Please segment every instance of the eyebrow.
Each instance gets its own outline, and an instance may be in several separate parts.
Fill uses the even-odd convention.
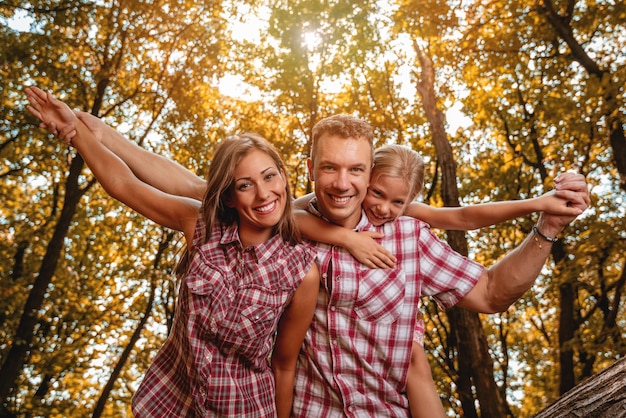
[[[262,170],[261,169],[261,174],[265,174],[268,170],[274,169],[278,170],[277,167],[273,166],[270,166],[266,168]],[[243,177],[235,179],[234,180],[235,183],[239,181],[246,180],[250,180],[253,178],[248,176],[249,177]]]
[[[337,166],[341,165],[331,160],[327,160],[329,159],[325,160],[321,160],[319,163],[320,166],[326,165]],[[367,169],[367,164],[365,163],[357,163],[359,164],[354,164],[349,166],[348,168],[355,168],[355,167]]]

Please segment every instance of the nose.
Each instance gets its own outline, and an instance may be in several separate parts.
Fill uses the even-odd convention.
[[[271,193],[270,192],[270,188],[269,186],[262,183],[261,183],[257,185],[256,189],[257,193],[257,197],[261,200],[265,200],[269,198]]]
[[[338,190],[346,190],[350,188],[350,184],[347,170],[338,170],[335,177],[334,183],[334,187]]]
[[[389,204],[386,202],[382,202],[378,204],[379,215],[383,216],[387,216],[389,213]]]

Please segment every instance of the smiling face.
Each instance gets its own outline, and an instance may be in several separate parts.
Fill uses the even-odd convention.
[[[315,183],[315,193],[321,214],[334,224],[354,229],[358,223],[361,215],[361,205],[366,194],[372,165],[372,153],[371,146],[366,139],[356,138],[344,138],[338,135],[324,134],[317,141],[314,161],[308,161],[311,178]]]
[[[410,201],[410,193],[406,179],[398,177],[381,175],[372,179],[369,186],[367,194],[363,203],[363,208],[367,215],[369,220],[373,225],[378,226],[394,220],[399,216],[403,214],[407,205]]]
[[[267,153],[255,149],[246,154],[237,165],[233,174],[233,184],[230,188],[226,202],[227,206],[237,211],[239,231],[241,241],[244,246],[256,245],[266,240],[271,236],[273,229],[281,219],[285,210],[287,196],[285,175],[276,165],[272,158]]]

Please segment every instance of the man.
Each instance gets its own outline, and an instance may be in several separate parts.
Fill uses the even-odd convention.
[[[395,269],[370,269],[359,263],[344,249],[317,242],[322,283],[315,315],[300,355],[295,388],[294,415],[303,417],[318,416],[391,416],[408,416],[408,402],[404,393],[414,327],[420,298],[432,295],[445,309],[455,304],[478,312],[491,313],[504,311],[531,287],[549,255],[553,238],[574,218],[541,214],[536,229],[521,245],[488,270],[454,252],[431,233],[426,224],[411,218],[403,217],[379,227],[371,226],[361,208],[368,186],[372,164],[373,129],[366,122],[347,115],[335,115],[321,121],[313,128],[311,157],[308,163],[311,178],[315,183],[315,197],[309,207],[309,211],[333,223],[347,228],[384,232],[381,244],[393,253],[398,260]],[[569,174],[564,187],[577,192],[571,204],[585,210],[589,201],[584,176]]]
[[[311,212],[335,224],[354,229],[384,232],[381,244],[397,257],[396,267],[392,269],[370,269],[356,261],[345,249],[316,242],[322,280],[315,316],[299,357],[294,402],[294,416],[351,416],[408,416],[408,401],[404,393],[416,316],[421,296],[433,296],[445,309],[456,304],[478,312],[491,313],[504,311],[531,287],[549,255],[555,237],[574,217],[542,214],[537,223],[537,229],[518,247],[489,269],[462,257],[436,238],[423,222],[405,217],[378,227],[371,226],[360,208],[368,187],[373,156],[373,131],[368,123],[349,115],[336,115],[322,120],[313,128],[311,158],[308,163],[311,178],[315,184],[315,198],[308,207]],[[124,159],[139,178],[164,191],[200,199],[206,186],[205,181],[173,162],[146,151],[124,138],[112,128],[105,128],[89,114],[79,113],[80,117],[109,148]],[[572,205],[584,210],[590,203],[583,175],[568,174],[561,184],[561,188],[573,191]]]

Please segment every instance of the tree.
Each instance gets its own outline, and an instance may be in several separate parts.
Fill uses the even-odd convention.
[[[552,418],[569,417],[574,415],[612,418],[615,417],[624,416],[624,405],[626,401],[626,392],[622,383],[626,377],[626,359],[621,359],[592,377],[585,380],[569,391],[555,402],[534,416],[534,418]]]

